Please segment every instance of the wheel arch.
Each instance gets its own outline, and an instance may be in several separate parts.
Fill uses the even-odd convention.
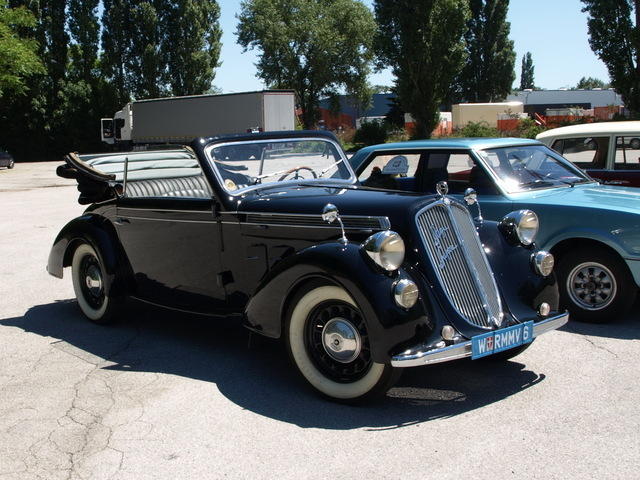
[[[345,246],[337,243],[328,243],[304,250],[284,259],[270,270],[252,296],[245,310],[245,317],[249,328],[263,335],[279,339],[285,330],[285,323],[294,301],[303,290],[317,285],[334,285],[345,290],[363,313],[372,342],[371,348],[375,361],[382,363],[388,362],[390,348],[414,337],[418,329],[426,325],[433,328],[423,309],[416,307],[407,311],[397,306],[392,297],[392,290],[398,277],[377,270],[362,255],[358,245],[349,244]]]
[[[591,238],[581,237],[576,237],[572,238],[567,238],[559,241],[548,250],[558,259],[559,259],[568,252],[580,248],[595,248],[606,251],[609,253],[614,255],[622,261],[622,262],[630,276],[632,273],[626,261],[619,251],[603,241]]]
[[[119,241],[115,228],[107,218],[96,214],[86,214],[71,221],[62,229],[56,238],[49,255],[47,271],[52,275],[62,279],[64,268],[71,266],[74,253],[78,246],[84,242],[88,243],[95,249],[104,265],[107,280],[105,289],[108,294],[115,296],[125,295],[130,289],[133,284],[133,274],[127,257],[122,246]]]

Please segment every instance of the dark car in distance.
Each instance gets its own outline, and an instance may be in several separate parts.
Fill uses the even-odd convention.
[[[5,167],[9,169],[10,169],[14,168],[15,164],[14,160],[11,154],[10,154],[6,151],[0,150],[0,167]]]
[[[77,179],[81,203],[90,205],[83,215],[69,222],[55,239],[48,262],[48,273],[61,278],[65,267],[69,267],[79,306],[87,318],[101,324],[119,317],[128,297],[172,309],[214,316],[236,316],[254,333],[283,340],[294,364],[310,385],[329,398],[350,403],[387,391],[404,368],[470,357],[507,359],[525,350],[536,336],[565,324],[569,315],[559,310],[552,255],[537,249],[534,242],[539,222],[532,211],[511,212],[500,223],[474,221],[466,206],[447,196],[447,184],[441,183],[438,195],[392,192],[360,186],[335,137],[331,133],[298,131],[201,138],[185,149],[86,156],[69,155],[57,174]],[[473,191],[465,198],[473,204]]]

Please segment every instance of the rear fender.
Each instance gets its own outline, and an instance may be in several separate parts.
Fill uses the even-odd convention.
[[[47,267],[48,274],[62,279],[64,267],[71,266],[74,251],[80,243],[87,242],[94,248],[100,257],[105,271],[105,294],[112,296],[118,296],[125,295],[131,289],[133,276],[127,257],[119,241],[114,227],[106,218],[95,214],[86,214],[70,221],[60,232],[56,238],[50,252]]]

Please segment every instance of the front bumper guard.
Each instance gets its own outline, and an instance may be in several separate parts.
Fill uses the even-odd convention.
[[[420,366],[444,362],[470,357],[472,353],[472,342],[470,340],[440,348],[425,349],[424,345],[417,346],[391,358],[391,365],[395,367],[409,367]],[[554,330],[566,324],[569,318],[568,312],[563,314],[544,319],[534,324],[533,329],[533,338],[549,331]]]

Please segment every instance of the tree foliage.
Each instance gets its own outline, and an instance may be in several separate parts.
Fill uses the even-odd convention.
[[[0,0],[0,99],[9,92],[15,94],[23,94],[27,89],[26,78],[36,74],[45,72],[43,66],[37,54],[38,46],[35,39],[20,35],[21,29],[34,27],[36,20],[32,13],[24,7],[10,8],[6,0]]]
[[[604,62],[607,67],[611,81],[611,85],[621,94],[627,108],[636,113],[640,113],[640,0],[581,0],[584,5],[583,11],[588,14],[588,29],[590,37],[590,45],[595,54]]]
[[[219,65],[222,31],[219,25],[220,10],[216,1],[208,0],[181,0],[174,1],[167,12],[166,44],[164,49],[167,54],[167,61],[169,84],[173,95],[187,95],[200,94],[210,90],[215,76],[215,70]]]
[[[527,52],[523,57],[521,67],[520,90],[531,89],[535,89],[534,68],[531,52]]]
[[[416,125],[415,136],[419,138],[428,138],[439,122],[439,107],[449,92],[454,78],[460,73],[466,58],[464,36],[469,18],[468,0],[376,0],[374,6],[378,27],[376,39],[376,49],[381,66],[390,66],[396,78],[396,91],[403,110],[412,114]]]
[[[515,77],[515,54],[513,41],[509,39],[510,23],[506,21],[509,4],[509,0],[469,0],[471,16],[467,24],[467,31],[465,35],[467,55],[468,59],[460,75],[458,82],[460,93],[463,99],[468,102],[487,102],[502,101],[510,93]]]
[[[199,94],[211,91],[220,50],[219,6],[214,0],[9,0],[8,9],[6,0],[0,0],[0,89],[4,89],[3,79],[9,75],[20,76],[23,90],[28,90],[29,95],[0,95],[0,144],[10,150],[17,159],[42,160],[59,159],[61,155],[71,150],[90,151],[104,148],[100,141],[99,124],[100,117],[111,116],[134,96],[138,98],[163,95]],[[33,55],[13,64],[14,58],[4,52],[4,25],[10,25],[11,42],[19,41],[28,46]],[[98,9],[102,2],[103,15],[100,22]],[[41,65],[29,74],[25,74],[35,65]]]
[[[305,128],[313,128],[319,119],[318,106],[321,97],[334,95],[343,88],[356,98],[362,98],[361,93],[367,85],[366,80],[373,57],[371,48],[375,25],[372,14],[364,4],[356,0],[247,0],[242,2],[237,31],[238,43],[246,49],[259,49],[258,75],[269,87],[294,89],[302,110],[302,120]]]
[[[591,77],[582,77],[577,84],[575,88],[578,89],[585,89],[604,88],[608,88],[608,84],[601,80],[597,78]]]

